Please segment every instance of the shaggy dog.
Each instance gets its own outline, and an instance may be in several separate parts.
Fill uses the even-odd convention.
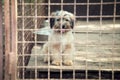
[[[44,47],[43,45],[42,53],[46,54],[46,56],[44,58],[44,62],[52,61],[51,62],[51,64],[59,66],[60,64],[61,66],[63,62],[64,65],[71,66],[73,63],[73,54],[75,50],[74,47],[74,42],[73,44],[74,39],[73,37],[72,30],[74,26],[74,15],[72,13],[65,11],[55,11],[57,12],[53,12],[51,15],[50,22],[50,26],[52,31],[51,35],[50,35],[47,43],[45,43]]]

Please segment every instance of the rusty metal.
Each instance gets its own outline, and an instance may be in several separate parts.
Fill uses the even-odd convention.
[[[10,78],[10,76],[8,72],[9,71],[8,60],[8,56],[10,52],[10,33],[11,35],[10,30],[10,9],[9,0],[4,0],[4,6],[5,12],[4,10],[5,24],[5,80],[9,80]]]
[[[15,74],[16,70],[16,66],[17,62],[16,57],[17,59],[16,54],[17,56],[16,50],[17,46],[16,45],[16,39],[17,35],[16,34],[17,20],[17,8],[16,10],[17,6],[17,2],[16,0],[12,0],[8,1],[10,0],[5,0],[4,7],[5,5],[5,80],[11,80],[9,79],[14,80],[16,79],[16,72]],[[11,6],[10,4],[11,2]]]
[[[0,68],[0,80],[4,79],[3,78],[3,32],[2,19],[2,1],[0,0],[0,65],[1,63]]]
[[[17,56],[16,58],[17,54],[17,51],[16,53],[17,49],[17,41],[16,43],[17,35],[17,1],[15,0],[11,0],[11,44],[12,42],[11,49],[12,55],[11,59],[12,57],[11,62],[12,62],[11,65],[12,65],[11,70],[11,80],[16,80],[16,74],[17,68],[16,70],[17,62],[17,58],[16,60]],[[14,57],[14,61],[13,59]]]

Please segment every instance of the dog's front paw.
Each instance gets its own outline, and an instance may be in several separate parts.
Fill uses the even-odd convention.
[[[46,56],[45,58],[44,56],[43,61],[47,63],[48,62],[48,58]]]
[[[44,58],[43,60],[46,64],[48,61],[48,59]]]
[[[66,60],[62,63],[67,66],[72,66],[73,65],[73,61],[71,60]]]
[[[60,66],[60,61],[52,61],[52,64],[58,66]]]

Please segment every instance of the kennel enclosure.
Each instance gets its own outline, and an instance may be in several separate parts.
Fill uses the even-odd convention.
[[[63,79],[68,80],[87,79],[85,80],[93,79],[100,80],[104,79],[108,79],[115,80],[120,79],[118,76],[120,76],[120,41],[120,1],[118,0],[63,0],[4,0],[4,15],[5,37],[5,52],[4,56],[5,60],[4,77],[5,80],[9,80],[11,77],[11,80],[43,80],[58,79],[62,80]],[[49,26],[49,21],[52,16],[51,17],[51,12],[55,11],[57,10],[65,10],[70,12],[74,14],[76,19],[75,18],[74,24],[75,22],[75,27],[72,31],[75,39],[73,43],[75,44],[76,52],[74,55],[73,62],[73,66],[69,66],[61,65],[59,66],[51,65],[49,60],[47,64],[43,62],[43,58],[44,54],[40,53],[43,45],[48,41],[48,34],[45,34],[50,31]],[[2,23],[0,22],[0,26],[3,26]],[[2,47],[3,45],[0,44]],[[2,37],[1,34],[0,37]]]

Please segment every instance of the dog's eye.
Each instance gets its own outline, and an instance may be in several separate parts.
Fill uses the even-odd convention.
[[[67,19],[65,19],[65,21],[70,21]]]
[[[60,21],[60,18],[58,18],[57,21]]]

